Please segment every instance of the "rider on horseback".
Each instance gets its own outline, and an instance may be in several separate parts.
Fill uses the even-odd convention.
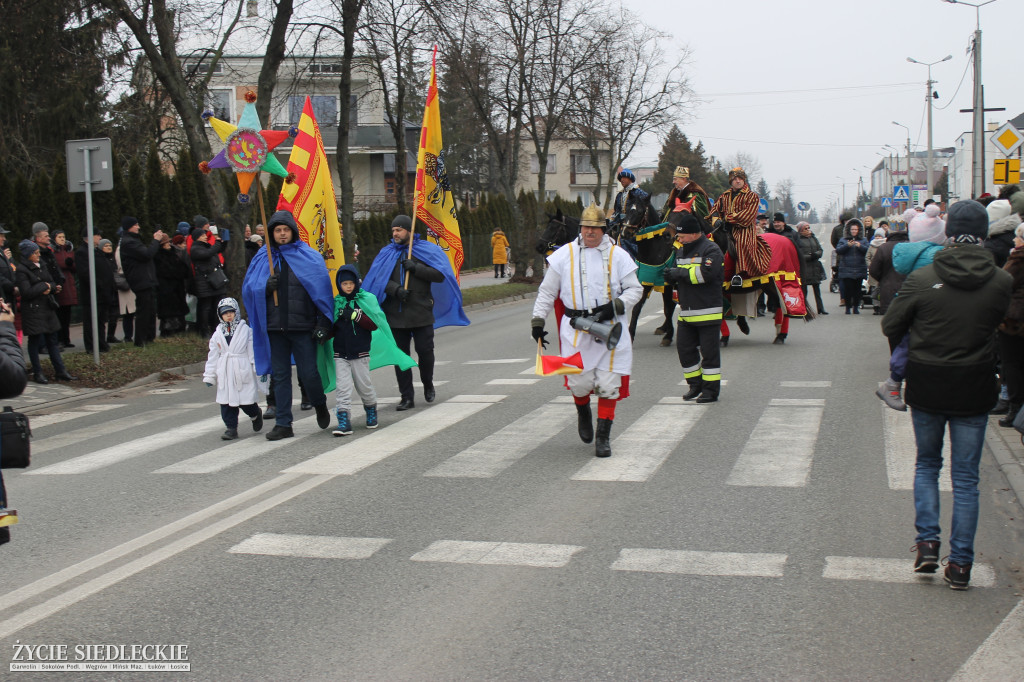
[[[613,206],[613,215],[610,220],[616,228],[613,237],[618,236],[619,232],[626,223],[628,214],[639,205],[645,204],[651,196],[637,185],[634,173],[628,169],[622,169],[616,176],[623,189],[616,195]],[[620,245],[628,251],[633,258],[637,258],[637,246],[634,240],[629,239],[619,240]]]
[[[690,173],[688,168],[684,166],[677,166],[673,174],[673,187],[666,202],[662,220],[678,226],[678,215],[685,210],[696,216],[704,228],[710,226],[710,201],[706,191],[698,184],[690,180]],[[673,221],[673,216],[677,217]]]

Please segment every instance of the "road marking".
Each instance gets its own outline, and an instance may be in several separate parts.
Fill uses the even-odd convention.
[[[383,429],[331,450],[311,459],[284,470],[285,473],[348,475],[354,474],[443,430],[484,409],[505,396],[458,396],[406,418]]]
[[[592,481],[623,481],[642,482],[648,480],[680,443],[707,409],[704,405],[681,411],[674,406],[666,405],[654,405],[612,442],[613,455],[608,458],[593,458],[573,476],[571,480]]]
[[[909,412],[898,412],[882,404],[884,443],[887,475],[890,489],[899,490],[913,490],[914,484],[917,452],[912,420]],[[942,456],[944,464],[939,474],[939,490],[944,491],[952,491],[952,487],[950,471],[951,453],[947,428],[943,441]]]
[[[189,390],[189,388],[164,388],[154,389],[147,392],[150,394],[160,395],[165,394],[173,394],[183,392]]]
[[[803,487],[807,483],[824,407],[803,407],[796,409],[769,406],[763,412],[727,480],[727,485],[746,486]]]
[[[31,428],[36,429],[55,424],[106,411],[113,409],[125,407],[125,404],[106,404],[102,405],[96,405],[82,406],[76,409],[83,411],[62,412],[45,415],[31,416],[29,419]]]
[[[176,427],[171,430],[143,437],[118,445],[110,447],[37,469],[25,472],[25,475],[63,475],[87,473],[167,447],[195,439],[204,432],[223,425],[222,417],[218,416],[191,423],[184,427]]]
[[[1007,680],[1020,679],[1024,670],[1024,601],[1020,601],[1017,605],[978,648],[950,680],[950,682],[965,682],[981,680]]]
[[[664,314],[659,314],[657,315],[650,315],[644,316],[639,319],[637,323],[637,328],[638,328],[654,320],[659,319],[664,317]]]
[[[449,381],[444,380],[440,381],[434,381],[433,384],[435,387],[447,384]],[[413,383],[414,387],[423,388],[423,383],[419,381],[414,381]]]
[[[486,385],[531,385],[540,381],[540,378],[532,379],[517,379],[511,378],[509,379],[496,379],[486,382]]]
[[[479,365],[502,364],[516,364],[525,362],[528,360],[524,358],[507,358],[505,359],[498,359],[476,360],[463,362],[464,365]]]
[[[138,573],[203,542],[331,480],[332,476],[317,476],[309,478],[269,498],[261,498],[257,503],[222,520],[213,523],[128,563],[110,570],[99,576],[5,620],[0,622],[0,640],[15,632],[48,617]],[[225,503],[221,503],[128,543],[28,586],[32,587],[84,564],[91,563],[102,557],[155,534],[166,535],[165,531],[172,526],[181,526],[183,522],[194,517],[206,516],[208,511]],[[293,478],[284,476],[235,497],[250,496],[253,492],[272,484],[279,485]],[[69,578],[64,578],[56,584],[66,582]],[[11,595],[5,595],[2,599],[6,600]]]
[[[264,436],[264,432],[260,432],[230,444],[164,467],[151,472],[157,474],[204,474],[215,473],[251,459],[261,456],[288,445],[293,445],[300,440],[314,433],[300,434],[294,439],[283,439],[276,441],[269,441]],[[313,415],[306,415],[292,424],[311,419]],[[240,420],[242,429],[250,427],[246,420]]]
[[[784,388],[826,388],[831,387],[832,383],[831,381],[781,381],[780,386]]]
[[[519,372],[520,375],[536,375],[536,362],[527,368]]]
[[[486,478],[492,477],[500,473],[531,451],[549,440],[569,424],[575,414],[559,405],[549,403],[518,419],[426,472],[423,476]]]
[[[704,404],[699,404],[694,400],[685,401],[681,396],[667,396],[659,399],[657,404],[670,405],[674,405],[695,406],[704,407]]]
[[[769,405],[772,406],[789,406],[794,407],[817,406],[825,406],[825,400],[816,398],[808,399],[776,398],[770,400]]]
[[[633,549],[627,548],[621,550],[618,557],[611,567],[612,570],[711,576],[737,576],[782,577],[787,558],[786,554],[713,552],[651,549]]]
[[[522,566],[556,568],[565,566],[583,547],[571,545],[537,544],[523,543],[459,541],[443,540],[434,542],[426,548],[411,557],[412,561],[472,564]]]
[[[344,559],[367,559],[391,541],[391,539],[373,538],[319,536],[292,534],[259,533],[228,549],[228,553],[311,558]]]
[[[36,455],[73,445],[78,446],[85,441],[95,437],[111,434],[123,430],[152,423],[156,420],[165,418],[189,408],[182,406],[156,409],[130,416],[107,421],[91,426],[74,430],[68,433],[57,434],[33,441],[32,446],[32,453]],[[213,404],[205,403],[201,406],[211,409]],[[30,425],[33,423],[30,417]]]
[[[897,559],[829,556],[825,558],[823,577],[828,579],[869,581],[893,583],[924,584],[944,584],[941,567],[935,574],[913,573],[914,559]],[[974,563],[970,583],[971,587],[995,587],[995,573],[990,565]]]
[[[293,482],[302,476],[289,474],[279,476],[272,480],[254,487],[208,507],[73,565],[0,596],[0,613],[24,601],[32,598],[156,542],[171,536],[180,536],[186,528],[209,519],[222,512],[254,499],[260,499],[254,509],[262,508],[263,501],[271,491],[285,484]]]
[[[724,379],[720,381],[720,385],[723,387],[729,384],[727,379]],[[678,383],[679,386],[688,386],[688,384],[685,379]]]
[[[558,396],[551,401],[550,402],[554,404],[576,404],[573,396],[570,394],[568,395],[562,395]]]

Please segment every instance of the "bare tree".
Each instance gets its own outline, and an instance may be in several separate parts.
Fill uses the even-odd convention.
[[[399,210],[406,213],[407,146],[405,136],[409,89],[416,87],[410,80],[416,72],[413,47],[418,38],[420,24],[424,17],[424,9],[417,0],[369,0],[366,10],[366,19],[362,33],[365,38],[373,68],[377,75],[386,119],[395,140],[395,192]]]
[[[572,118],[573,128],[590,153],[591,165],[596,170],[595,195],[603,206],[611,205],[616,171],[646,135],[665,128],[686,114],[693,101],[693,94],[685,75],[689,52],[686,48],[671,63],[661,45],[670,41],[669,36],[639,22],[623,10],[618,17],[612,17],[601,24],[614,27],[600,35],[603,48],[598,58],[580,74],[575,90],[576,105]],[[604,200],[599,199],[603,188]]]
[[[746,173],[748,180],[748,184],[753,188],[763,177],[763,173],[761,164],[758,158],[752,154],[741,151],[730,157],[727,166],[727,170],[737,166],[743,168]]]

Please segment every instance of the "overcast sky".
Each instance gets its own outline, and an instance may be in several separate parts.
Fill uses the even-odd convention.
[[[669,33],[692,52],[691,85],[703,101],[681,127],[694,144],[701,139],[709,153],[725,161],[740,150],[757,156],[770,187],[787,176],[795,182],[794,200],[810,202],[821,212],[828,194],[839,194],[845,180],[847,204],[852,204],[859,174],[870,191],[870,169],[879,163],[883,144],[906,148],[906,129],[891,124],[893,120],[909,127],[912,149],[926,149],[927,139],[924,96],[927,67],[906,62],[907,56],[928,63],[952,54],[952,60],[931,67],[939,96],[933,115],[933,147],[951,147],[960,134],[971,129],[971,115],[958,110],[972,107],[972,72],[966,50],[976,25],[975,8],[936,0],[737,0],[722,2],[666,0],[636,0],[630,7],[644,21]],[[998,0],[981,9],[983,83],[986,107],[1007,107],[1005,112],[988,112],[986,120],[1002,123],[1024,112],[1024,0]],[[627,161],[632,165],[655,164],[660,145],[653,140]]]

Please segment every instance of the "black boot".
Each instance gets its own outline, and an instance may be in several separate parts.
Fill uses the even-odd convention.
[[[1008,406],[1006,415],[1002,418],[998,420],[998,425],[1001,427],[1013,427],[1014,420],[1018,412],[1021,408],[1021,404],[1017,404],[1010,402]]]
[[[781,345],[785,344],[785,342],[787,335],[786,333],[778,333],[773,342],[773,344],[777,345]]]
[[[749,325],[745,317],[739,316],[736,321],[737,326],[741,332],[745,335],[749,335],[750,332]]]
[[[587,404],[577,404],[576,407],[578,415],[578,432],[581,439],[584,443],[590,443],[594,440],[594,435],[592,413],[589,401]]]
[[[597,421],[596,442],[595,455],[598,457],[607,457],[611,456],[610,440],[610,432],[613,421],[611,419],[599,418]]]
[[[701,394],[702,388],[702,383],[699,381],[693,384],[689,384],[689,389],[687,393],[683,397],[683,401],[688,401],[697,398]]]

